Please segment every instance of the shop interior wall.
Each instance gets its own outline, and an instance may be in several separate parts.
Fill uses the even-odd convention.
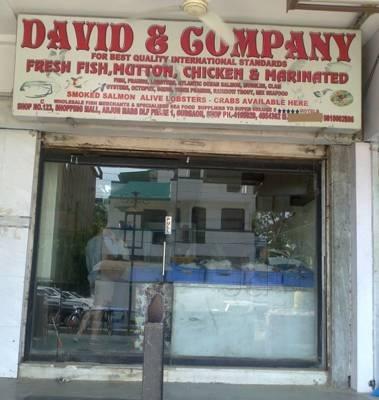
[[[93,213],[94,204],[92,200],[94,196],[96,175],[94,169],[84,168],[75,168],[75,172],[65,164],[47,163],[43,171],[44,179],[44,186],[42,202],[46,206],[41,209],[41,219],[48,222],[42,225],[39,234],[39,249],[38,253],[39,265],[39,273],[36,280],[41,284],[51,284],[50,279],[53,279],[55,283],[76,281],[81,277],[73,266],[71,258],[80,256],[82,242],[87,240],[91,233],[86,233],[86,228],[90,223]],[[58,236],[59,240],[53,240]]]
[[[27,131],[12,131],[0,129],[0,316],[0,352],[1,356],[0,367],[0,377],[16,377],[17,373],[23,328],[22,323],[23,319],[25,293],[27,264],[29,259],[28,242],[31,230],[31,210],[36,149],[36,135]]]

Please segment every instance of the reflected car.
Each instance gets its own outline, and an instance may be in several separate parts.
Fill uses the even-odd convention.
[[[37,294],[40,294],[49,297],[53,298],[55,297],[59,298],[60,296],[60,291],[55,288],[47,286],[39,286],[41,285],[37,286]]]
[[[75,297],[68,292],[60,291],[59,289],[45,286],[37,286],[37,296],[43,296],[47,308],[48,318],[48,323],[51,324],[53,323],[57,325],[73,327],[79,324],[83,313],[90,308],[89,304],[80,298]]]
[[[69,291],[62,291],[61,294],[62,298],[66,301],[68,302],[81,303],[86,306],[91,307],[93,304],[93,299],[90,297],[84,297],[75,292]]]

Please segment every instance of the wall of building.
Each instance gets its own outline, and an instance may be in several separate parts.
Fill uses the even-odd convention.
[[[372,142],[372,141],[379,142],[379,117],[376,106],[379,102],[379,63],[377,66],[377,60],[379,56],[379,32],[378,30],[365,45],[363,49],[363,110],[364,136],[365,140]]]
[[[2,316],[0,323],[0,376],[11,377],[17,376],[19,357],[23,348],[22,344],[28,292],[30,255],[32,234],[31,230],[33,195],[36,189],[34,172],[38,146],[36,136],[24,127],[37,128],[44,131],[77,134],[94,134],[90,141],[81,139],[68,141],[65,136],[49,135],[64,146],[73,148],[80,145],[81,141],[100,150],[109,147],[116,149],[125,146],[126,140],[122,135],[129,135],[128,149],[165,151],[176,145],[186,152],[206,154],[209,150],[219,154],[274,156],[279,157],[285,150],[294,157],[315,157],[324,151],[313,144],[336,144],[331,146],[329,167],[331,196],[330,201],[331,212],[330,239],[330,278],[328,282],[330,303],[330,335],[329,340],[331,383],[339,387],[346,387],[352,374],[360,377],[354,384],[357,389],[362,391],[366,389],[365,383],[370,377],[370,368],[362,369],[363,375],[356,373],[370,357],[365,354],[366,359],[356,359],[361,343],[366,350],[371,344],[366,341],[367,333],[373,326],[366,320],[364,334],[358,332],[357,327],[368,314],[362,311],[362,305],[354,295],[360,296],[358,288],[360,281],[357,271],[362,260],[355,244],[358,240],[356,224],[359,206],[369,207],[356,197],[358,180],[355,165],[360,162],[355,156],[355,147],[340,145],[336,143],[351,143],[351,136],[335,134],[326,135],[307,132],[268,132],[228,131],[205,129],[196,131],[190,127],[174,130],[158,127],[122,129],[116,126],[106,126],[105,131],[110,135],[104,140],[104,126],[90,121],[79,125],[71,122],[50,122],[45,124],[40,121],[24,122],[14,119],[10,108],[13,77],[14,53],[13,36],[0,36],[0,141],[0,312]],[[375,141],[379,136],[379,117],[375,107],[366,107],[366,138]],[[379,33],[366,46],[366,76],[368,76],[379,51]],[[379,80],[375,74],[364,104],[378,104]],[[263,142],[287,143],[274,146]],[[374,198],[379,199],[377,183]],[[376,300],[376,313],[379,308],[379,300]],[[374,339],[379,345],[379,334]],[[297,144],[306,144],[303,149]],[[366,174],[366,169],[359,174]]]
[[[379,383],[379,355],[378,351],[379,347],[379,156],[377,143],[379,142],[379,116],[377,112],[377,106],[379,99],[379,29],[365,45],[363,49],[363,80],[364,84],[363,89],[364,135],[365,140],[372,143],[371,148],[371,182],[372,194],[373,224],[373,249],[372,253],[373,261],[373,289],[374,297],[373,301],[374,309],[373,313],[374,317],[374,332],[373,336],[374,344],[374,379]]]
[[[1,54],[0,63],[0,96],[9,96],[13,89],[14,66],[15,58],[15,35],[0,35],[0,50]]]
[[[374,356],[374,377],[377,383],[379,380],[379,356],[378,352],[379,346],[379,277],[379,149],[377,145],[371,145],[372,159],[372,180],[373,202],[373,253],[374,283]]]
[[[372,231],[371,153],[369,144],[363,143],[358,143],[351,146],[330,146],[329,179],[330,197],[328,201],[330,208],[330,245],[329,249],[330,271],[327,281],[329,304],[329,342],[330,378],[333,385],[339,387],[345,387],[350,386],[361,393],[369,391],[368,383],[374,377],[373,312],[373,292]]]
[[[354,287],[353,276],[357,269],[354,265],[352,245],[356,239],[352,230],[354,214],[351,214],[351,208],[354,202],[356,180],[354,176],[356,168],[354,153],[355,146],[337,146],[330,146],[330,186],[331,190],[330,205],[332,219],[330,249],[331,253],[330,308],[331,335],[330,350],[331,384],[340,387],[347,387],[354,370],[354,320],[353,316],[354,304]],[[8,323],[7,329],[2,329],[4,347],[9,353],[8,369],[0,371],[5,376],[16,376],[22,328],[22,302],[25,289],[24,281],[29,279],[25,274],[27,262],[27,246],[31,214],[30,209],[33,190],[33,171],[35,159],[36,138],[28,132],[10,131],[3,130],[1,134],[2,152],[7,156],[2,158],[2,181],[7,188],[6,192],[12,193],[12,200],[7,196],[0,196],[1,208],[13,217],[12,224],[16,220],[24,221],[25,225],[14,228],[4,219],[6,213],[2,210],[2,234],[0,242],[1,260],[9,260],[5,265],[1,265],[1,273],[9,277],[9,264],[15,269],[14,254],[20,254],[17,263],[18,273],[13,278],[12,302],[8,301],[9,291],[0,289],[0,305],[12,316],[4,320]],[[23,208],[15,207],[18,200],[23,204]],[[365,384],[369,376],[367,375],[361,380]],[[13,252],[8,240],[13,240]],[[22,235],[22,241],[17,238],[18,232]],[[10,341],[13,345],[12,351],[9,345]],[[15,232],[11,237],[9,232]],[[15,303],[14,298],[19,299]],[[7,237],[3,232],[7,232]]]
[[[372,209],[372,166],[370,145],[366,143],[357,143],[352,147],[353,157],[353,188],[352,192],[353,200],[351,209],[352,219],[351,229],[352,233],[352,312],[353,319],[352,370],[351,386],[357,391],[362,392],[367,390],[369,381],[373,379],[374,373],[374,357],[373,328],[374,324],[373,307],[373,240]]]
[[[10,131],[0,129],[0,313],[1,317],[0,324],[0,352],[1,356],[0,369],[0,377],[17,377],[20,346],[21,339],[24,301],[24,293],[27,286],[27,276],[28,244],[30,236],[32,215],[31,210],[36,149],[36,134],[28,131]]]
[[[362,154],[357,158],[356,145],[350,146],[330,146],[329,166],[331,195],[330,206],[332,218],[330,248],[331,253],[330,308],[331,313],[329,322],[331,322],[330,352],[331,384],[340,387],[347,387],[350,379],[359,368],[363,361],[354,360],[355,344],[368,341],[356,337],[356,329],[359,318],[354,318],[354,309],[359,315],[361,308],[355,306],[354,291],[358,284],[353,278],[357,276],[357,259],[352,250],[357,239],[357,232],[354,227],[357,214],[351,212],[352,208],[356,211],[363,200],[357,201],[356,195],[358,178],[356,166],[361,163]],[[2,151],[5,156],[1,158],[1,175],[5,193],[12,193],[11,201],[9,196],[1,196],[2,224],[2,235],[0,239],[1,259],[8,260],[1,268],[2,274],[13,279],[12,302],[8,299],[10,290],[0,289],[0,304],[11,316],[5,319],[7,326],[2,331],[4,347],[9,353],[9,362],[1,365],[7,365],[6,370],[0,370],[4,376],[16,376],[22,329],[23,296],[27,286],[23,283],[29,279],[25,272],[28,260],[27,247],[31,213],[30,209],[33,190],[33,173],[35,160],[36,138],[28,132],[2,130],[1,135]],[[9,276],[9,264],[15,269],[14,254],[20,254],[17,262],[18,274]],[[366,371],[360,383],[368,390],[367,384],[371,373]],[[25,225],[13,227],[14,221],[22,221]],[[359,172],[360,176],[366,176],[366,168]],[[10,222],[5,217],[9,214],[12,218]],[[9,240],[13,241],[13,252]],[[8,345],[13,342],[13,349]],[[17,207],[18,202],[23,205]],[[368,322],[367,329],[371,328]],[[19,241],[20,234],[23,239]],[[124,145],[129,142],[125,140]]]
[[[352,321],[351,316],[352,303],[351,292],[351,218],[350,209],[352,205],[352,155],[349,146],[334,146],[330,148],[329,173],[330,201],[330,236],[331,240],[330,255],[330,279],[327,283],[329,287],[330,303],[330,338],[329,349],[331,377],[331,383],[338,387],[348,387],[348,378],[351,374]]]

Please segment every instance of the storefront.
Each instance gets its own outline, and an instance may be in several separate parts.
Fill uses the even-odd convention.
[[[76,361],[141,362],[144,323],[147,305],[155,292],[161,292],[165,298],[167,363],[195,365],[322,366],[322,307],[320,286],[321,270],[321,162],[317,160],[265,160],[230,157],[225,170],[225,158],[168,155],[164,158],[153,158],[154,154],[87,155],[47,150],[43,152],[39,232],[37,246],[33,317],[30,325],[32,334],[27,358],[33,360]]]
[[[21,376],[34,376],[50,363],[62,374],[62,366],[115,365],[137,371],[143,356],[143,331],[148,303],[156,292],[163,294],[165,310],[165,364],[172,380],[238,382],[233,374],[248,374],[250,383],[263,371],[273,383],[322,384],[328,383],[358,388],[372,371],[372,366],[358,379],[353,370],[368,360],[352,361],[367,332],[358,338],[349,329],[359,323],[364,302],[352,295],[362,280],[356,275],[351,244],[360,250],[360,238],[343,236],[340,232],[355,231],[357,209],[367,200],[356,195],[363,181],[359,180],[358,161],[370,154],[356,142],[354,134],[360,131],[360,39],[357,31],[322,30],[235,26],[237,43],[232,49],[198,27],[177,22],[154,26],[144,21],[127,24],[95,19],[20,16],[13,111],[22,126],[33,128],[40,118],[44,126],[35,138],[31,233],[29,237],[30,264],[26,274],[20,364]],[[209,377],[196,378],[196,371],[209,371]]]

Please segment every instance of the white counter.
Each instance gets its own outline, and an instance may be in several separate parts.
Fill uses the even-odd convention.
[[[175,283],[174,288],[171,353],[175,356],[193,356],[279,359],[277,358],[316,360],[317,355],[317,324],[316,293],[314,289],[297,289],[279,286],[275,287],[237,286]]]

